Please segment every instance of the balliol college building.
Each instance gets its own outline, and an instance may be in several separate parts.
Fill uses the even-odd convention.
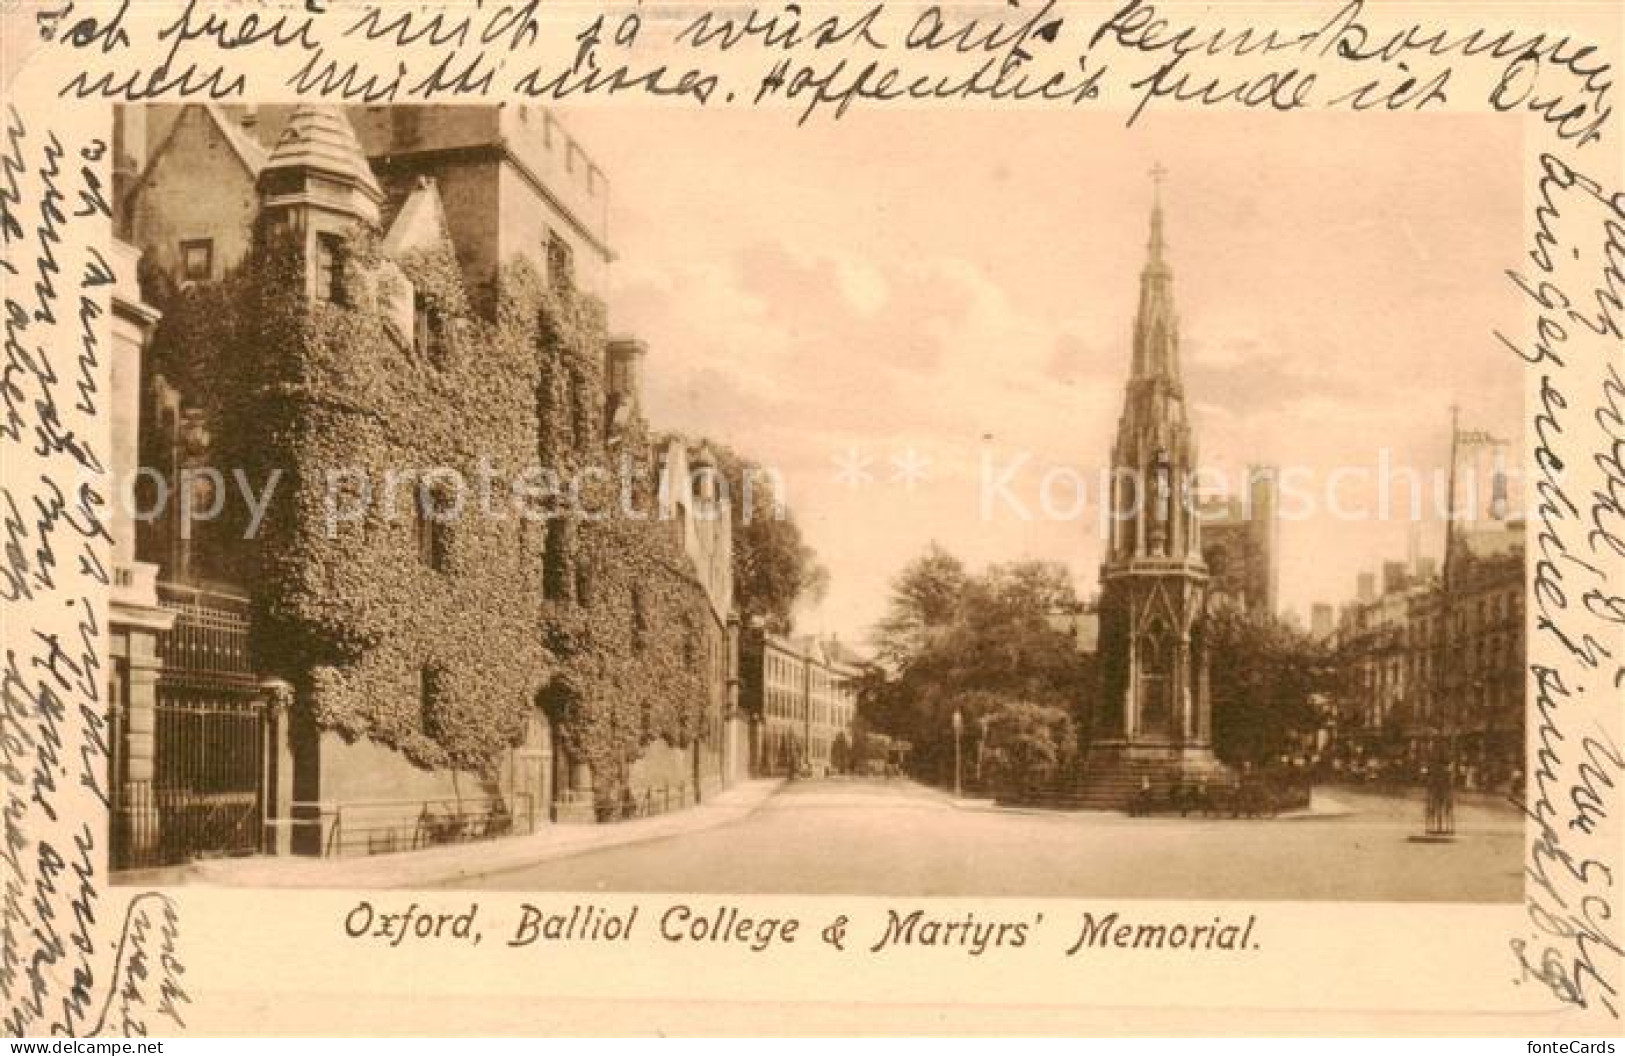
[[[610,334],[601,295],[612,256],[607,234],[608,180],[551,113],[524,107],[364,108],[181,106],[123,108],[116,117],[116,187],[123,284],[116,299],[115,470],[134,498],[115,527],[114,866],[125,868],[231,853],[368,854],[502,835],[550,822],[608,820],[690,805],[746,773],[751,741],[738,709],[729,515],[708,446],[652,432],[639,402],[647,345]]]

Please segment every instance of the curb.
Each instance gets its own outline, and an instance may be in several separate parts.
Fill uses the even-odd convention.
[[[334,859],[262,856],[238,859],[216,859],[163,868],[114,873],[113,882],[120,885],[178,886],[193,885],[246,888],[339,889],[347,888],[392,889],[443,886],[454,882],[520,871],[551,861],[713,829],[751,817],[780,791],[783,781],[751,782],[751,794],[738,804],[703,802],[680,812],[645,820],[656,823],[645,829],[628,830],[618,825],[564,826],[564,834],[555,825],[539,834],[397,854]],[[486,866],[478,863],[481,857],[497,859]]]
[[[1075,809],[1048,808],[1037,806],[1000,805],[994,800],[949,800],[951,806],[957,810],[999,814],[1012,814],[1083,819],[1089,818],[1121,820],[1125,822],[1145,820],[1165,820],[1229,822],[1234,821],[1292,821],[1333,820],[1357,816],[1359,812],[1338,801],[1330,801],[1327,808],[1299,810],[1261,817],[1237,818],[1220,816],[1208,817],[1197,814],[1186,816],[1163,814],[1141,817],[1123,811],[1079,808]]]

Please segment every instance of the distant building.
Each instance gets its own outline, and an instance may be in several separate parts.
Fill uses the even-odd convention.
[[[766,633],[760,626],[744,630],[740,646],[740,705],[753,724],[752,772],[757,776],[822,775],[847,770],[855,735],[856,705],[855,681],[862,671],[860,660],[837,641],[806,636],[793,638]]]
[[[1336,618],[1334,606],[1326,603],[1314,603],[1311,608],[1310,635],[1319,641],[1329,638],[1336,630]]]
[[[1394,588],[1363,602],[1359,600],[1345,609],[1336,635],[1344,663],[1342,695],[1337,706],[1339,736],[1344,747],[1355,759],[1392,757],[1404,751],[1405,732],[1415,715],[1417,680],[1413,662],[1411,619],[1419,601],[1432,591],[1432,585],[1390,580],[1386,584]]]
[[[1434,562],[1419,557],[1409,569],[1401,562],[1384,563],[1383,594],[1364,597],[1373,575],[1360,574],[1360,596],[1343,610],[1335,636],[1342,667],[1342,689],[1336,707],[1338,723],[1337,753],[1347,762],[1373,763],[1408,777],[1444,759],[1453,759],[1462,770],[1461,778],[1480,787],[1497,787],[1522,763],[1524,730],[1524,522],[1515,520],[1457,531],[1448,583],[1434,572]]]
[[[1248,471],[1246,495],[1204,502],[1200,505],[1202,552],[1210,577],[1210,598],[1214,604],[1234,606],[1252,614],[1271,615],[1277,611],[1278,593],[1279,531],[1279,474],[1275,467],[1251,466]]]
[[[1524,757],[1526,653],[1525,620],[1525,523],[1520,519],[1462,531],[1452,563],[1448,593],[1440,602],[1442,621],[1449,621],[1440,653],[1443,657],[1442,690],[1426,719],[1457,739],[1457,759],[1477,769],[1477,784],[1492,788],[1521,765]]]

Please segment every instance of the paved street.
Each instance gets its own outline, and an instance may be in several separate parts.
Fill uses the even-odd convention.
[[[1511,901],[1521,896],[1521,821],[1513,809],[1495,804],[1463,804],[1457,809],[1458,839],[1450,844],[1420,844],[1407,839],[1420,831],[1421,801],[1340,790],[1328,794],[1346,815],[1251,821],[1148,818],[1092,813],[1021,812],[960,805],[938,791],[903,781],[832,780],[789,784],[750,816],[718,828],[568,857],[460,882],[457,886],[504,890],[582,890],[724,893],[829,893],[919,895],[1458,901]]]

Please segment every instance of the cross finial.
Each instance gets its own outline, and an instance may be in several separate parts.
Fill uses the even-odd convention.
[[[1164,250],[1162,222],[1161,185],[1168,172],[1159,160],[1155,162],[1149,173],[1154,183],[1154,195],[1151,219],[1151,234],[1148,247],[1151,262],[1159,265],[1162,261]]]

